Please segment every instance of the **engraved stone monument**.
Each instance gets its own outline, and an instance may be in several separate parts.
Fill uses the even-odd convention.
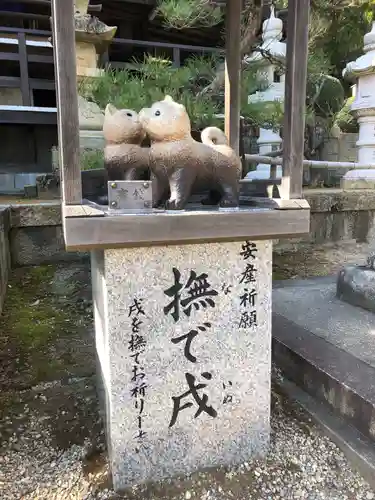
[[[92,252],[92,264],[97,350],[105,398],[107,438],[114,488],[118,491],[135,484],[188,474],[202,468],[237,464],[265,454],[269,440],[271,337],[271,277],[272,241],[246,241],[238,242],[153,246],[146,248],[112,249]]]

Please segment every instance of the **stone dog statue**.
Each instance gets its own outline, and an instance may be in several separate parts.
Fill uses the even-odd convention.
[[[238,175],[240,180],[242,177],[242,162],[233,149],[229,146],[229,142],[224,132],[220,129],[216,127],[206,127],[201,133],[201,139],[202,143],[207,145],[213,148],[220,153],[230,158],[230,160],[237,164],[238,170]],[[217,204],[221,199],[221,195],[220,191],[216,191],[211,189],[208,199],[202,200],[202,204],[207,205]]]
[[[155,178],[154,201],[154,206],[158,206],[169,195],[167,209],[183,209],[187,202],[193,190],[206,188],[221,192],[220,206],[225,207],[236,207],[239,203],[239,181],[241,177],[241,160],[228,145],[224,133],[213,127],[209,127],[204,133],[202,138],[207,143],[201,143],[194,140],[191,135],[191,126],[189,117],[184,106],[174,101],[170,96],[166,96],[164,100],[153,104],[151,108],[141,110],[139,118],[144,130],[151,140],[150,155],[150,169]]]
[[[145,137],[145,133],[139,120],[138,113],[132,110],[124,109],[117,109],[114,105],[108,104],[105,110],[103,132],[105,141],[104,156],[105,169],[106,169],[108,180],[145,180],[149,178],[149,148],[142,148],[141,145]]]

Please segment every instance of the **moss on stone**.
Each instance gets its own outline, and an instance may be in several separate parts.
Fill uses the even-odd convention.
[[[51,334],[51,330],[55,327],[56,319],[62,319],[64,315],[64,311],[56,311],[46,296],[47,287],[53,276],[55,269],[51,266],[30,267],[18,280],[16,275],[11,281],[8,288],[4,310],[4,315],[1,322],[6,332],[26,347],[38,348],[43,346],[48,340]]]
[[[7,365],[2,371],[19,374],[17,384],[27,386],[73,374],[76,362],[71,345],[72,338],[80,338],[82,323],[82,311],[77,310],[74,306],[74,300],[69,304],[65,297],[60,298],[55,292],[54,287],[58,265],[44,265],[14,270],[8,288],[3,313],[0,319],[0,357],[6,359]],[[75,297],[68,280],[66,281],[66,297]],[[3,375],[6,386],[6,377],[0,371],[0,383]]]

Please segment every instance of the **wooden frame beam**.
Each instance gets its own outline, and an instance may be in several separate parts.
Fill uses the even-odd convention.
[[[90,210],[82,204],[82,192],[79,156],[79,134],[73,6],[74,0],[52,0],[53,37],[58,114],[59,150],[62,185],[64,236],[67,250],[90,250],[99,248],[132,247],[224,241],[238,241],[246,239],[271,239],[304,235],[309,232],[310,216],[309,204],[298,201],[274,203],[272,207],[253,208],[249,207],[232,211],[211,210],[193,211],[153,211],[148,214],[140,213],[107,214],[100,210]],[[240,136],[241,59],[240,55],[242,0],[230,0],[227,4],[227,27],[225,81],[225,128],[232,147],[238,152]],[[306,5],[307,0],[289,0],[295,10],[293,45],[288,55],[290,59],[288,73],[292,89],[288,92],[289,106],[293,106],[288,115],[292,126],[289,131],[291,148],[298,149],[300,135],[295,142],[296,127],[301,125],[304,100],[299,88],[306,84],[306,72],[298,77],[294,74],[299,64],[306,64],[307,38],[306,34],[306,45],[296,56],[300,36],[308,28],[298,3]]]
[[[199,211],[152,212],[146,216],[142,214],[129,214],[105,216],[88,211],[84,206],[63,208],[64,218],[64,232],[67,251],[83,251],[101,248],[116,248],[203,243],[225,241],[239,241],[249,239],[259,240],[266,239],[277,239],[281,237],[295,237],[308,234],[310,223],[310,211],[307,203],[302,207],[289,207],[285,209],[244,209],[232,212],[228,212],[217,210]]]
[[[63,203],[68,205],[81,203],[82,199],[81,170],[80,171],[78,100],[77,89],[75,42],[74,19],[74,0],[52,0],[53,45],[55,62],[55,79],[57,103],[59,151],[59,158]]]
[[[53,57],[51,56],[39,55],[29,55],[28,58],[28,62],[31,63],[38,63],[53,64]],[[20,57],[18,53],[4,52],[0,52],[0,60],[8,61],[12,60],[13,61],[20,61]]]
[[[31,90],[36,90],[34,89],[43,90],[55,90],[55,84],[53,80],[46,80],[42,79],[28,78],[28,84]],[[21,83],[22,81],[20,77],[12,77],[0,76],[0,88],[21,88]],[[2,60],[2,57],[0,57],[0,60]]]
[[[225,71],[225,132],[229,140],[230,145],[239,155],[240,129],[240,110],[241,90],[240,86],[241,74],[241,20],[243,4],[242,0],[232,0],[227,1],[226,14],[226,48]]]
[[[19,3],[26,4],[41,5],[49,7],[51,7],[51,0],[10,0],[11,3]],[[100,12],[102,8],[101,4],[97,5],[89,5],[88,9],[89,11],[93,11]]]
[[[5,11],[0,11],[0,16],[2,17],[11,18],[22,19],[22,20],[26,19],[31,20],[48,21],[49,16],[44,14],[36,14],[27,12]]]
[[[10,124],[33,125],[47,125],[56,126],[57,122],[56,112],[44,111],[40,108],[35,108],[35,110],[31,110],[25,111],[21,106],[19,109],[7,110],[9,109],[4,110],[0,105],[0,124]]]
[[[310,0],[288,0],[288,22],[287,55],[285,83],[285,93],[283,139],[283,178],[281,188],[281,195],[283,199],[296,198],[302,198],[303,164],[306,92],[308,47],[308,35]]]

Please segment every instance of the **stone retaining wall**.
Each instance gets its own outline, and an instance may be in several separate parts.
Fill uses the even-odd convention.
[[[304,196],[309,202],[311,209],[311,217],[310,234],[305,237],[276,242],[275,250],[283,250],[304,245],[309,245],[329,243],[335,243],[339,245],[356,242],[361,243],[366,242],[370,231],[374,224],[375,220],[375,190],[368,190],[346,191],[339,189],[309,189],[304,191]]]
[[[57,262],[80,260],[88,255],[83,253],[65,252],[62,224],[60,200],[42,203],[26,205],[27,204],[14,205],[10,207],[11,219],[10,244],[12,260],[13,266],[34,265]]]
[[[344,191],[339,189],[311,189],[304,192],[305,198],[309,201],[311,208],[311,230],[309,235],[305,237],[275,242],[275,251],[283,251],[289,249],[297,249],[301,246],[328,243],[336,243],[343,246],[347,242],[366,242],[370,230],[374,223],[375,213],[375,190]],[[56,201],[29,205],[17,205],[11,206],[11,221],[10,242],[13,266],[19,266],[87,258],[87,254],[71,253],[65,252],[63,239],[60,202]]]
[[[358,153],[356,143],[358,139],[358,133],[341,133],[339,136],[326,138],[319,152],[318,160],[322,161],[339,162],[356,162]],[[316,166],[312,167],[309,167],[309,186],[318,186],[323,185],[326,187],[333,187],[340,186],[340,180],[350,168],[336,167],[321,167]]]
[[[11,264],[9,241],[10,219],[10,211],[8,208],[4,208],[0,207],[0,312],[1,314],[4,299],[6,293],[7,285]]]

